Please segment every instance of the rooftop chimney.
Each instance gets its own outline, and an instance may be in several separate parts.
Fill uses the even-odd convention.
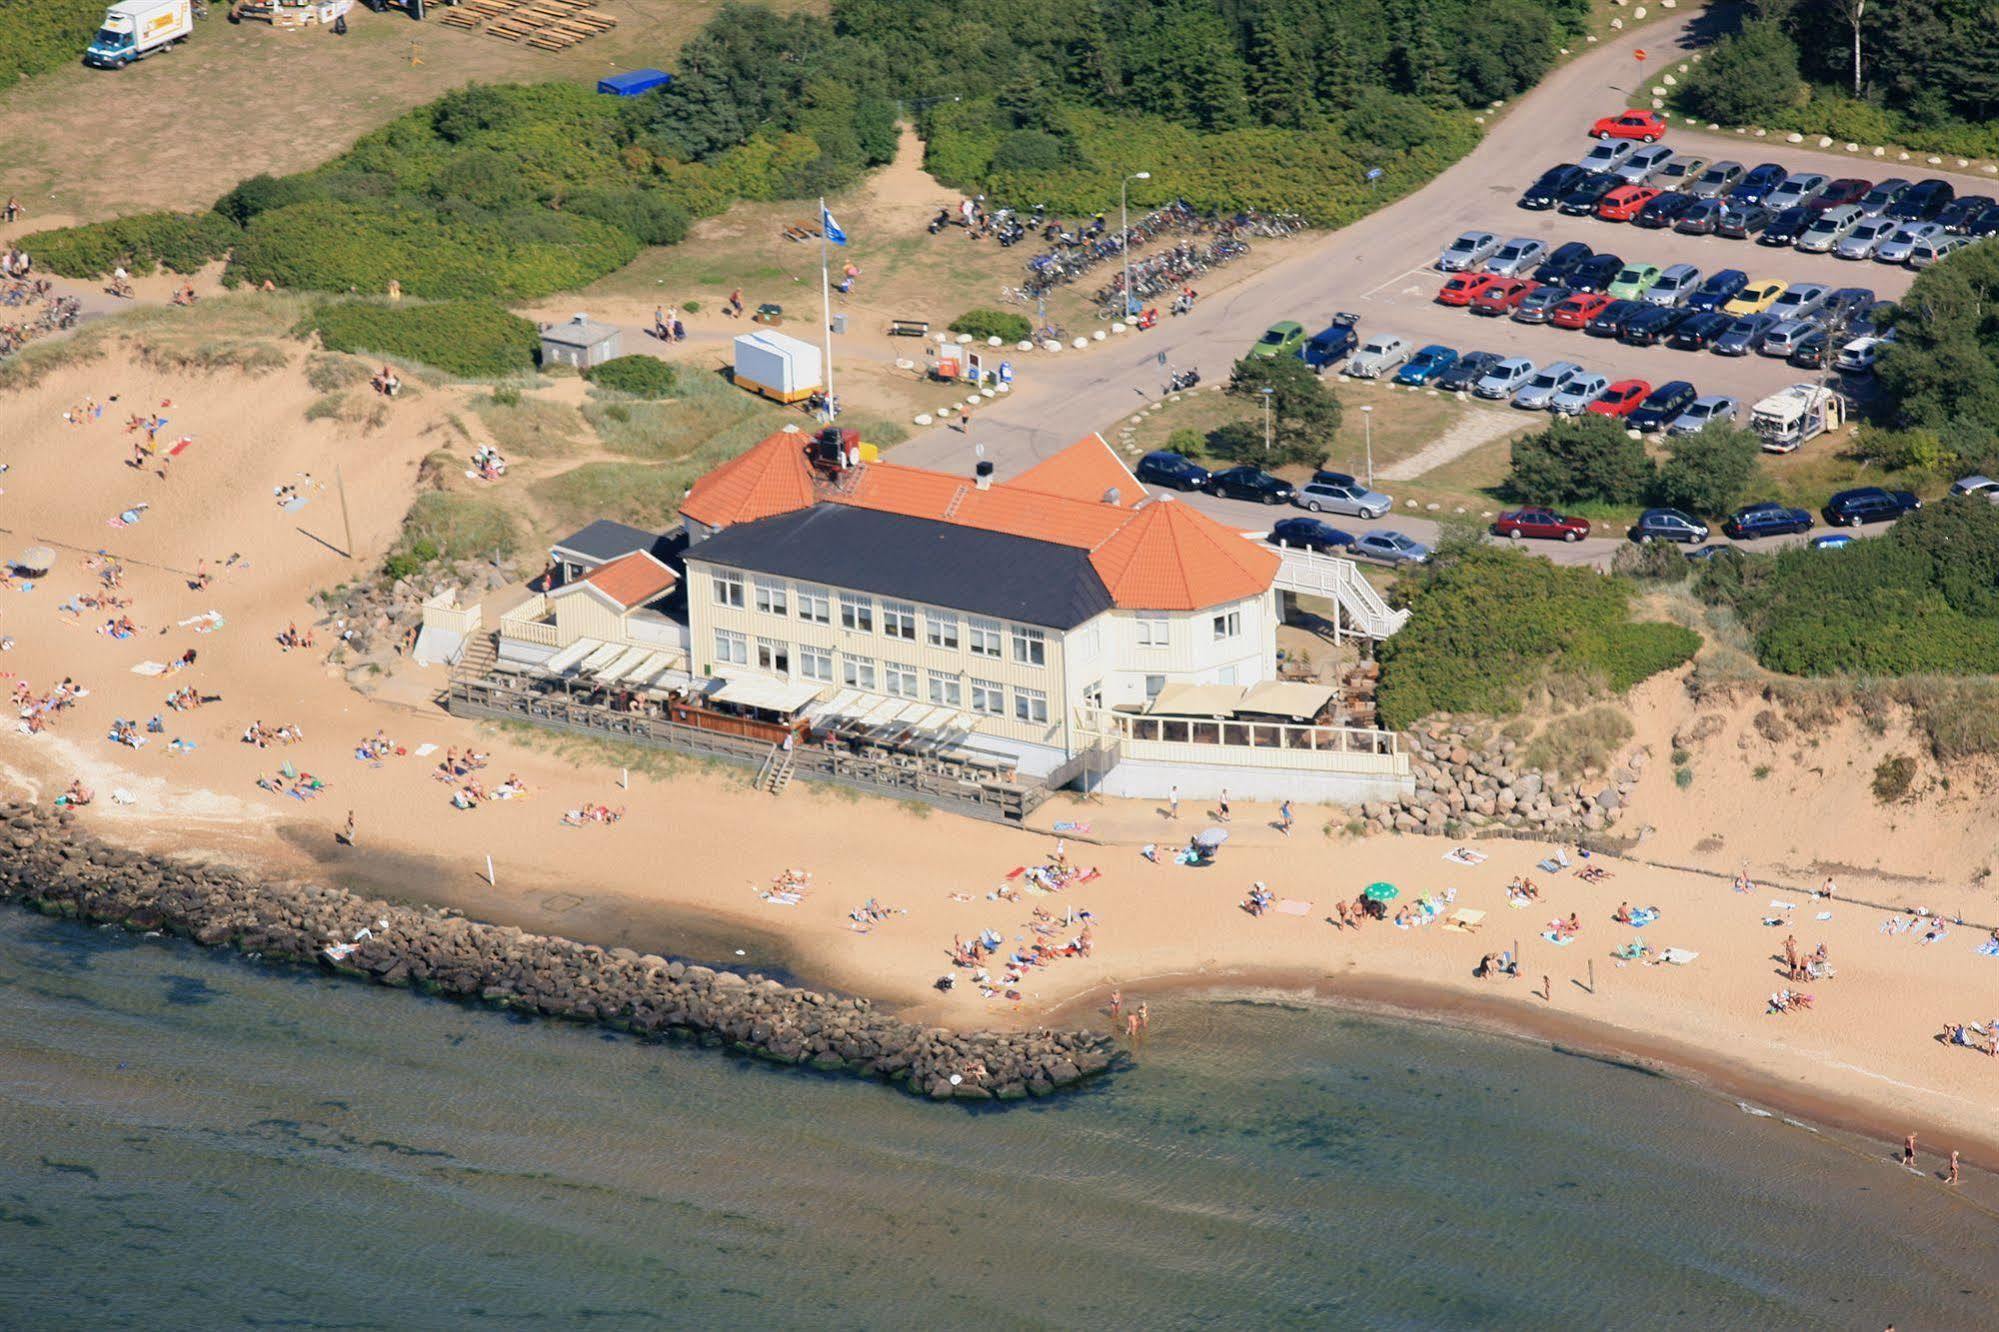
[[[975,464],[975,485],[977,489],[982,491],[990,489],[994,468],[993,462],[986,460],[981,460]]]

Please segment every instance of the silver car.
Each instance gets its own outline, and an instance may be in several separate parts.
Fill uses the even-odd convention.
[[[1951,484],[1950,494],[1960,496],[1983,496],[1999,503],[1999,480],[1995,480],[1982,474],[1973,474],[1959,479]]]
[[[1807,338],[1820,330],[1817,323],[1807,319],[1793,318],[1780,321],[1764,335],[1757,349],[1764,356],[1781,359],[1790,357]]]
[[[1508,398],[1524,388],[1535,372],[1534,363],[1522,357],[1510,357],[1493,366],[1475,385],[1474,392],[1478,397],[1497,400]]]
[[[1608,389],[1610,381],[1606,375],[1597,372],[1583,371],[1569,379],[1566,385],[1549,400],[1548,409],[1557,415],[1580,415]]]
[[[1391,530],[1377,530],[1362,534],[1349,549],[1353,555],[1390,564],[1413,563],[1424,563],[1432,556],[1431,548],[1397,531]]]
[[[1646,184],[1654,175],[1665,169],[1674,157],[1673,150],[1662,144],[1638,146],[1622,163],[1612,169],[1615,174],[1628,183],[1638,185]]]
[[[1871,217],[1863,215],[1863,219],[1832,249],[1834,256],[1841,259],[1857,261],[1870,258],[1879,244],[1894,233],[1900,224],[1886,217]]]
[[[1582,368],[1574,363],[1559,361],[1543,366],[1513,397],[1513,406],[1530,410],[1544,410],[1550,406],[1555,396],[1577,376],[1583,373]]]
[[[1703,276],[1700,269],[1690,264],[1676,263],[1663,270],[1641,299],[1651,305],[1676,306],[1682,303],[1698,288]]]
[[[1486,263],[1485,272],[1501,276],[1527,276],[1544,261],[1548,253],[1546,242],[1532,238],[1517,237],[1509,240],[1496,251]]]
[[[1606,140],[1596,143],[1578,164],[1586,170],[1600,172],[1611,172],[1622,166],[1639,146],[1629,141],[1619,140]]]
[[[1791,174],[1763,200],[1764,206],[1775,212],[1780,212],[1785,208],[1809,203],[1825,190],[1830,182],[1826,174],[1803,172]]]
[[[1947,235],[1919,242],[1912,250],[1906,262],[1910,268],[1919,270],[1931,266],[1955,251],[1970,243],[1969,238],[1958,235]]]
[[[1807,320],[1824,305],[1830,293],[1830,288],[1823,283],[1797,283],[1786,289],[1770,307],[1769,312],[1782,320]]]
[[[1377,378],[1399,367],[1413,353],[1413,347],[1407,340],[1393,335],[1378,334],[1368,338],[1346,364],[1345,371],[1350,376],[1361,378]]]
[[[1358,517],[1369,520],[1379,519],[1394,507],[1392,497],[1372,490],[1360,484],[1338,485],[1314,481],[1298,487],[1292,497],[1292,504],[1313,513],[1327,512]]]
[[[1846,374],[1872,374],[1882,347],[1888,341],[1884,336],[1869,335],[1850,340],[1841,348],[1835,363],[1837,369]]]
[[[1437,263],[1438,269],[1445,272],[1465,272],[1474,270],[1500,248],[1501,239],[1492,232],[1471,231],[1462,234],[1442,251]]]
[[[1903,224],[1876,246],[1872,257],[1876,262],[1899,264],[1906,262],[1918,244],[1947,235],[1944,228],[1938,224],[1929,222]]]
[[[1739,403],[1735,398],[1724,396],[1702,396],[1690,405],[1667,426],[1666,434],[1673,436],[1681,436],[1698,433],[1715,424],[1732,422],[1739,413]]]
[[[1818,217],[1794,243],[1795,250],[1807,253],[1828,253],[1863,223],[1864,217],[1855,205],[1844,205],[1827,210]]]
[[[1746,170],[1742,163],[1731,160],[1723,160],[1711,163],[1702,175],[1684,188],[1683,192],[1694,198],[1717,198],[1723,196],[1739,182]]]

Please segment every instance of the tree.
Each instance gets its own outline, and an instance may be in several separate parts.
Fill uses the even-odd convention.
[[[1758,20],[1747,23],[1739,32],[1716,43],[1689,80],[1685,95],[1689,108],[1702,117],[1724,124],[1737,125],[1767,122],[1798,103],[1803,87],[1797,47],[1774,21]]]
[[[1903,429],[1924,428],[1936,433],[1945,449],[1970,463],[1991,460],[1999,448],[1994,442],[1999,435],[1999,247],[1988,241],[1967,247],[1919,274],[1902,301],[1895,322],[1897,340],[1886,348],[1876,372],[1889,422]]]
[[[1759,470],[1761,440],[1751,431],[1730,425],[1714,425],[1694,434],[1674,438],[1668,445],[1668,458],[1660,468],[1654,490],[1658,503],[1709,517],[1721,517],[1737,507]]]
[[[1326,457],[1342,419],[1340,403],[1310,369],[1295,356],[1245,358],[1235,364],[1226,393],[1255,406],[1260,415],[1253,424],[1261,431],[1264,388],[1270,389],[1271,441],[1270,458],[1272,464],[1295,462],[1316,464]]]
[[[1586,414],[1577,418],[1556,418],[1546,431],[1514,441],[1507,490],[1521,502],[1556,504],[1584,501],[1620,504],[1636,503],[1643,497],[1654,480],[1654,467],[1641,440],[1632,438],[1618,422],[1602,415]]]

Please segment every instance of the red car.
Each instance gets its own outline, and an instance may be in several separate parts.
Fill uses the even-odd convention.
[[[1629,379],[1612,383],[1596,400],[1587,406],[1586,411],[1616,418],[1627,417],[1651,392],[1652,386],[1644,380]]]
[[[1586,519],[1564,515],[1549,509],[1528,507],[1501,513],[1491,528],[1495,535],[1516,540],[1524,538],[1550,539],[1574,542],[1589,536],[1590,524]]]
[[[1556,327],[1573,330],[1582,329],[1615,299],[1605,293],[1578,293],[1560,301],[1551,312],[1549,322]]]
[[[1504,316],[1517,307],[1527,294],[1539,287],[1540,283],[1527,278],[1505,277],[1496,279],[1473,300],[1470,307],[1472,313],[1489,316]]]
[[[1659,188],[1641,185],[1622,185],[1608,192],[1597,207],[1595,216],[1601,220],[1613,222],[1630,222],[1645,205],[1663,193]]]
[[[1668,128],[1665,118],[1655,111],[1632,109],[1614,116],[1601,118],[1595,122],[1591,132],[1592,137],[1599,139],[1632,139],[1647,143],[1655,142],[1664,136]]]
[[[1474,274],[1468,273],[1454,276],[1443,285],[1435,298],[1438,303],[1454,306],[1465,306],[1470,304],[1490,287],[1503,279],[1495,275],[1480,273]]]

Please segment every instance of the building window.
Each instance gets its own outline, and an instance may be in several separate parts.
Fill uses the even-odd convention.
[[[1140,612],[1136,613],[1137,642],[1140,647],[1167,647],[1170,640],[1170,620],[1165,612]]]
[[[1002,637],[1001,626],[998,621],[973,618],[969,621],[969,650],[972,655],[996,659],[1002,656]]]
[[[871,692],[877,690],[875,661],[867,658],[842,655],[842,679],[847,686]]]
[[[958,676],[942,674],[933,671],[928,673],[929,701],[934,705],[958,708],[963,706],[963,695],[962,682]]]
[[[916,608],[911,604],[893,601],[884,601],[882,608],[882,631],[887,636],[912,642],[916,641]]]
[[[884,668],[885,692],[891,696],[915,699],[918,694],[918,677],[915,667],[885,661]]]
[[[799,649],[799,674],[806,679],[831,683],[833,677],[833,659],[831,650],[802,644]]]
[[[715,633],[715,646],[717,663],[744,665],[748,663],[748,642],[746,636],[737,632],[719,629]]]
[[[872,632],[874,627],[874,606],[872,597],[841,592],[840,599],[841,623],[845,629],[857,632]]]
[[[1003,687],[993,682],[974,679],[971,683],[970,693],[972,710],[986,715],[1001,716],[1005,711]]]
[[[1015,624],[1012,630],[1014,660],[1018,663],[1038,667],[1046,665],[1046,636],[1044,630]]]
[[[800,619],[811,623],[830,624],[830,595],[826,588],[802,583],[797,589]]]
[[[1081,700],[1084,706],[1099,709],[1103,708],[1103,686],[1101,680],[1084,686],[1081,692]]]
[[[739,572],[719,570],[713,573],[713,581],[715,600],[718,605],[739,608],[745,606],[745,588],[743,575]]]
[[[1213,632],[1216,641],[1221,641],[1239,636],[1241,632],[1241,612],[1237,609],[1213,616]]]
[[[958,618],[954,615],[935,611],[926,613],[927,641],[931,647],[954,651],[960,647]]]
[[[1154,674],[1145,676],[1145,693],[1148,701],[1156,699],[1163,690],[1166,683],[1166,677],[1162,674]]]
[[[1042,691],[1016,687],[1014,691],[1014,716],[1019,721],[1037,724],[1046,724],[1049,719],[1047,695]]]
[[[755,608],[762,613],[783,615],[788,613],[787,585],[781,581],[758,578],[754,582]]]
[[[783,641],[759,637],[756,644],[756,663],[760,669],[786,675],[790,674],[790,646]]]

